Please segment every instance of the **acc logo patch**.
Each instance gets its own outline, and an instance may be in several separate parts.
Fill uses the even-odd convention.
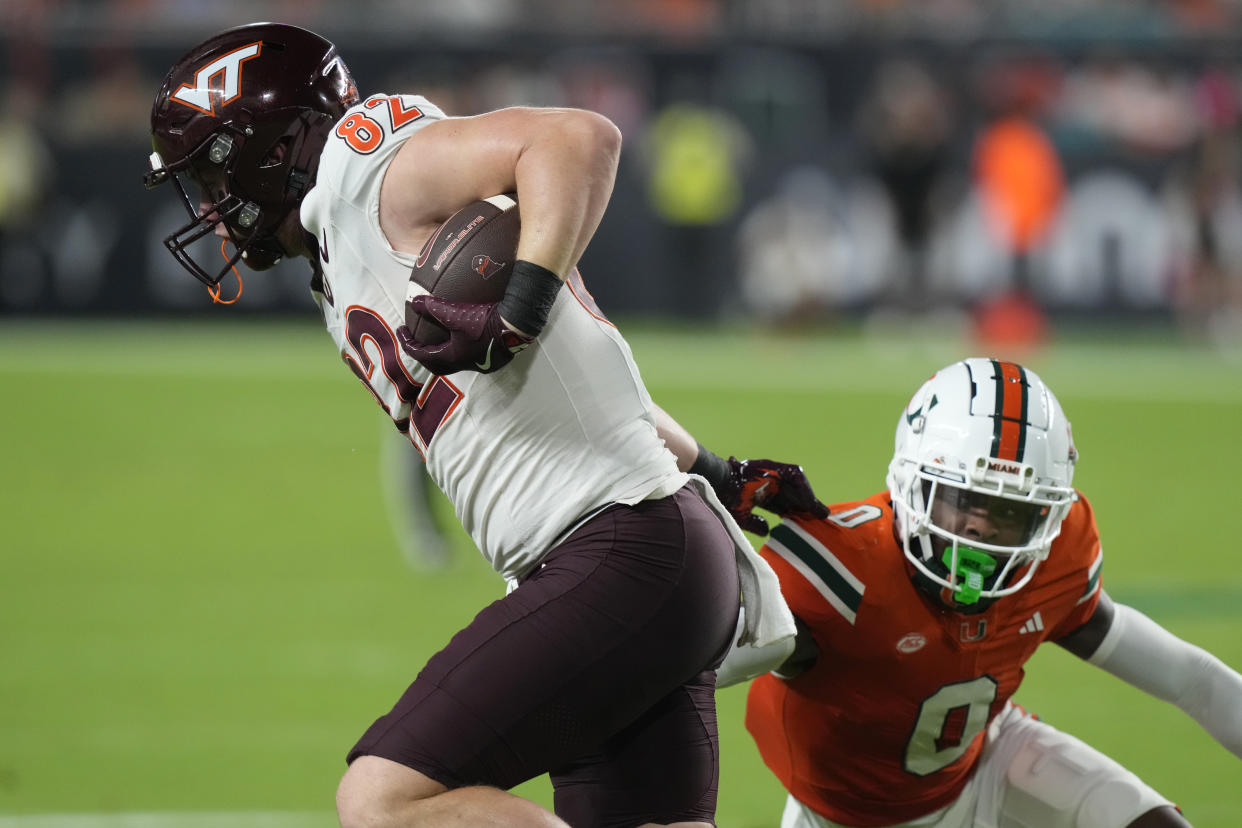
[[[259,56],[263,43],[259,41],[238,48],[205,65],[195,73],[194,85],[182,84],[171,96],[172,100],[211,116],[215,116],[217,99],[222,108],[240,95],[242,65],[246,61]],[[213,89],[212,80],[220,76],[219,84]]]
[[[900,653],[908,654],[916,652],[924,647],[927,642],[925,637],[919,633],[909,633],[901,638],[896,644],[896,648]]]
[[[499,263],[493,260],[487,254],[481,254],[473,257],[472,262],[472,269],[484,279],[488,279],[504,267],[504,263]]]

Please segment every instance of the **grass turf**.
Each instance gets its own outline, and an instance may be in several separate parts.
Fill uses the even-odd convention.
[[[382,424],[379,411],[335,357],[328,336],[314,324],[249,320],[241,323],[95,324],[8,321],[0,332],[1,428],[4,434],[0,630],[0,814],[278,811],[320,813],[327,827],[344,752],[373,717],[386,710],[425,659],[503,587],[461,533],[454,533],[456,564],[444,573],[413,573],[401,562],[384,513],[377,463]],[[1159,335],[1065,339],[1025,358],[1061,396],[1083,457],[1075,481],[1093,500],[1105,541],[1105,586],[1172,630],[1242,668],[1242,577],[1234,565],[1232,515],[1242,452],[1242,362],[1237,355],[1186,347]],[[825,501],[854,499],[881,489],[897,414],[918,383],[938,367],[977,349],[956,338],[819,334],[779,336],[626,325],[654,398],[717,452],[801,461]],[[1237,762],[1184,715],[1051,647],[1034,658],[1017,701],[1120,760],[1181,805],[1198,828],[1232,826],[1242,805]],[[719,820],[722,828],[777,825],[784,793],[763,766],[742,726],[743,687],[719,693],[723,756]],[[548,804],[547,780],[534,780],[520,791]]]

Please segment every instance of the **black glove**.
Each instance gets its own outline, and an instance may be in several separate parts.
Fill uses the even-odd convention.
[[[742,529],[761,536],[768,535],[768,520],[752,512],[757,506],[783,517],[792,515],[827,518],[830,509],[817,499],[801,466],[764,459],[740,460],[732,456],[726,461],[700,445],[698,457],[690,471],[702,475],[710,482],[718,497]]]
[[[516,354],[528,346],[535,339],[512,331],[502,321],[497,304],[479,304],[449,301],[426,295],[420,295],[409,301],[409,308],[417,313],[428,316],[450,332],[449,339],[437,344],[426,344],[416,341],[407,326],[397,328],[397,336],[403,350],[433,373],[441,376],[465,370],[489,373],[507,365]]]

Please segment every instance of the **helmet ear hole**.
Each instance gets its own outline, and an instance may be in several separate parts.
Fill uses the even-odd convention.
[[[259,167],[265,169],[280,166],[286,158],[293,141],[292,135],[284,135],[275,142],[267,151],[260,162]]]

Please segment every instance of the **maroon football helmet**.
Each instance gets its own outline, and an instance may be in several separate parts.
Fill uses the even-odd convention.
[[[269,268],[287,254],[275,233],[312,186],[323,146],[332,126],[359,97],[353,78],[332,43],[305,29],[278,23],[258,23],[226,30],[190,50],[169,72],[155,99],[151,116],[153,151],[145,183],[149,189],[171,179],[189,211],[190,221],[165,239],[164,244],[183,266],[207,285],[216,285],[240,259],[255,271]],[[214,275],[195,262],[186,247],[214,231],[222,222],[237,251]]]

